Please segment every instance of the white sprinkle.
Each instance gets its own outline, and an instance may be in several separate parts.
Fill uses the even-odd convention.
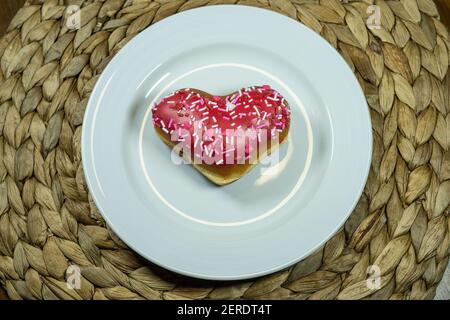
[[[198,136],[195,136],[194,147],[195,149],[197,145],[199,140]]]
[[[161,129],[168,134],[170,132],[167,130],[168,129],[164,127],[162,128]]]
[[[213,121],[216,123],[217,121],[215,117],[216,116],[212,116]]]
[[[253,107],[256,112],[259,117],[260,115],[260,113],[257,107],[255,106],[253,106]]]

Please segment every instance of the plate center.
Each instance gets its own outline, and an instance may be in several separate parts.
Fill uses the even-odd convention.
[[[169,93],[175,90],[188,87],[201,89],[216,95],[224,95],[248,86],[268,84],[284,95],[291,107],[291,125],[288,139],[270,156],[265,158],[249,172],[237,181],[225,186],[217,186],[210,182],[191,166],[176,160],[168,147],[155,134],[151,121],[150,108],[141,124],[140,143],[140,165],[150,191],[176,214],[199,223],[222,226],[234,226],[252,223],[277,213],[297,192],[306,176],[311,162],[313,146],[311,125],[307,114],[300,99],[292,89],[274,74],[258,66],[241,62],[250,62],[252,52],[247,52],[248,61],[245,57],[246,50],[240,49],[239,63],[231,62],[200,64],[187,70],[175,78],[163,77],[158,87],[146,93],[150,106]],[[228,45],[227,50],[221,47],[220,52],[229,58],[233,47]],[[189,62],[195,61],[195,54],[191,52]],[[181,60],[173,59],[175,65]],[[169,63],[167,68],[175,66]]]

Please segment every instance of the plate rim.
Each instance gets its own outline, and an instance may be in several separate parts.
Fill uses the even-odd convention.
[[[299,21],[265,8],[261,8],[247,5],[232,4],[220,4],[222,5],[204,6],[190,9],[170,16],[150,25],[139,33],[114,55],[100,75],[89,97],[83,118],[83,125],[81,135],[81,158],[86,184],[96,206],[110,229],[131,249],[147,260],[163,268],[185,276],[208,280],[225,281],[250,279],[270,274],[284,269],[308,257],[332,238],[348,219],[359,201],[364,190],[370,171],[372,161],[373,147],[373,129],[367,100],[360,85],[355,86],[363,98],[361,102],[361,108],[365,107],[366,120],[368,120],[368,132],[369,138],[367,163],[364,165],[365,170],[361,185],[357,192],[358,196],[354,199],[351,207],[345,215],[343,215],[343,219],[334,229],[331,233],[315,246],[309,249],[306,253],[299,257],[290,261],[280,264],[270,269],[249,274],[242,274],[235,276],[216,276],[206,275],[181,269],[162,263],[128,242],[120,233],[112,222],[98,199],[96,188],[92,179],[92,170],[93,164],[90,160],[88,146],[90,144],[87,131],[89,121],[90,111],[95,103],[91,97],[95,97],[95,93],[102,89],[100,85],[102,81],[111,70],[114,62],[125,48],[138,41],[144,37],[144,33],[156,25],[162,23],[168,19],[173,19],[188,12],[197,11],[219,10],[223,7],[234,10],[249,9],[279,16],[290,19],[303,27],[313,34],[317,40],[327,45],[350,73],[353,75],[355,82],[357,82],[356,76],[339,52],[321,36],[304,24]]]

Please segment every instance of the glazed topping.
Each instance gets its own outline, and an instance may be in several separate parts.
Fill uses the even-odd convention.
[[[168,135],[172,141],[185,144],[187,148],[191,150],[194,156],[203,160],[214,158],[211,163],[220,164],[229,163],[243,158],[247,161],[255,150],[253,140],[257,140],[260,145],[262,137],[267,137],[267,140],[274,139],[282,132],[289,128],[290,112],[287,102],[278,92],[267,85],[242,89],[232,95],[224,97],[212,96],[207,97],[190,88],[179,90],[164,98],[152,108],[154,126],[159,128]],[[245,132],[245,138],[239,138],[243,132]],[[242,146],[243,153],[236,152]]]

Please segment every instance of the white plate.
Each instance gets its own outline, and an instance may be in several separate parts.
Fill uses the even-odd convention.
[[[284,268],[306,257],[332,236],[346,220],[362,192],[370,167],[372,142],[370,116],[364,96],[355,77],[339,54],[324,40],[302,24],[274,12],[250,7],[233,5],[204,7],[177,14],[157,23],[139,34],[114,57],[99,79],[91,96],[85,115],[82,136],[82,159],[88,186],[96,203],[108,224],[128,245],[150,261],[180,274],[209,279],[241,279],[264,275]],[[214,186],[189,165],[175,165],[171,160],[170,151],[157,137],[152,126],[149,105],[178,88],[193,87],[218,95],[230,93],[242,87],[267,83],[283,94],[291,106],[292,116],[289,139],[282,145],[279,164],[272,166],[268,163],[260,165],[235,183],[222,187]]]

